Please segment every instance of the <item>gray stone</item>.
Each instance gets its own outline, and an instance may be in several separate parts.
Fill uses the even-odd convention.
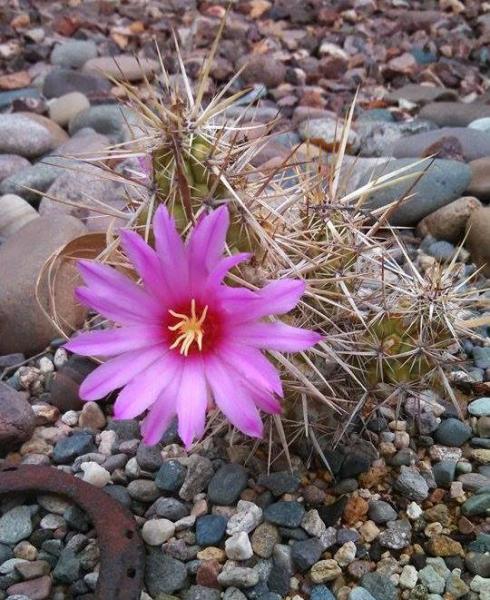
[[[396,490],[402,495],[416,502],[422,502],[429,494],[429,488],[426,481],[415,468],[404,466],[400,467],[400,474],[395,483]]]
[[[449,488],[451,484],[454,480],[456,468],[456,461],[441,461],[432,465],[432,470],[434,478],[438,487]]]
[[[466,500],[462,506],[462,513],[466,516],[473,516],[483,514],[485,516],[490,509],[490,491],[485,493],[477,494],[473,496]]]
[[[452,100],[457,100],[457,92],[450,89],[428,85],[424,85],[409,83],[398,89],[391,91],[386,97],[388,100],[393,101],[405,100],[422,105],[435,101]]]
[[[155,500],[161,494],[154,482],[149,480],[141,479],[137,479],[132,481],[131,481],[127,487],[128,492],[133,499],[143,502],[151,502]]]
[[[0,541],[1,543],[13,545],[29,537],[32,532],[31,511],[29,507],[25,506],[17,506],[5,513],[0,519]]]
[[[0,154],[12,154],[19,155],[26,158],[35,158],[52,150],[60,145],[60,140],[57,136],[53,135],[53,130],[38,120],[30,117],[25,114],[15,113],[11,114],[0,114]],[[50,122],[53,126],[58,127],[56,124],[46,119],[45,122]]]
[[[378,540],[381,546],[395,550],[399,550],[408,546],[411,542],[411,538],[412,530],[410,524],[407,520],[399,520],[395,521],[391,521],[387,523],[387,529],[385,530],[379,535]]]
[[[43,95],[48,98],[57,98],[69,93],[76,91],[80,92],[89,97],[104,97],[109,95],[111,88],[111,83],[107,80],[99,76],[92,73],[84,73],[67,69],[55,68],[45,78],[43,84]]]
[[[441,159],[435,159],[417,166],[409,168],[399,176],[413,174],[415,176],[371,193],[368,197],[365,207],[372,210],[384,207],[392,203],[401,200],[396,208],[390,215],[389,221],[394,225],[403,226],[414,226],[424,217],[461,196],[467,187],[470,180],[470,168],[461,162]],[[403,159],[390,161],[374,169],[372,180],[413,164],[413,159]],[[359,183],[363,186],[369,182],[369,177],[365,175]]]
[[[460,447],[471,437],[472,433],[471,427],[467,424],[455,418],[443,419],[434,434],[434,438],[436,442],[442,445],[452,447]]]
[[[367,589],[361,586],[355,586],[351,591],[348,596],[349,600],[377,600]]]
[[[156,475],[155,480],[157,487],[163,491],[176,492],[180,489],[185,479],[186,469],[181,463],[175,460],[167,460],[160,468]]]
[[[429,592],[437,594],[443,594],[445,586],[445,579],[435,570],[433,566],[428,565],[419,571],[419,578],[422,584],[425,585]]]
[[[299,503],[294,501],[280,501],[275,503],[274,503],[265,508],[264,515],[265,520],[280,526],[291,527],[297,527],[301,524],[305,511],[304,507]]]
[[[260,475],[257,481],[258,485],[264,487],[272,492],[274,496],[280,496],[286,493],[293,493],[299,488],[300,479],[297,475],[288,471],[281,471],[268,474],[264,474]]]
[[[95,451],[96,448],[94,443],[93,434],[82,432],[77,432],[70,436],[59,440],[56,444],[53,451],[53,460],[58,464],[66,464],[71,462],[78,456],[90,452]]]
[[[256,570],[248,567],[244,567],[236,566],[232,563],[226,563],[223,569],[218,576],[218,582],[224,587],[232,586],[240,588],[248,588],[255,585],[259,582],[259,575]]]
[[[299,125],[298,130],[300,137],[304,140],[308,140],[317,145],[326,149],[331,150],[338,146],[342,138],[343,126],[333,119],[311,119],[302,121]],[[350,154],[355,153],[359,149],[360,143],[357,133],[352,129],[349,132],[347,146]]]
[[[424,156],[424,153],[436,142],[442,138],[447,137],[456,138],[462,146],[463,156],[466,161],[471,161],[486,156],[490,155],[490,134],[488,133],[464,127],[443,127],[443,128],[414,135],[410,137],[403,138],[394,143],[392,147],[387,150],[397,158],[411,158]]]
[[[389,578],[377,572],[372,572],[364,575],[361,580],[360,583],[363,588],[367,589],[376,600],[396,600],[398,597],[398,592],[396,588]]]
[[[77,69],[83,66],[88,60],[97,57],[97,45],[91,40],[74,40],[69,40],[55,46],[51,54],[51,63],[60,67]]]
[[[476,103],[448,102],[434,102],[428,104],[422,108],[419,114],[420,118],[431,120],[440,127],[467,127],[471,122],[484,117],[490,117],[490,107],[484,104]]]
[[[33,98],[36,100],[40,100],[40,91],[36,88],[23,88],[15,90],[0,92],[0,109],[6,108],[10,106],[15,100],[22,99]]]
[[[477,368],[486,369],[490,368],[490,347],[485,347],[475,346],[473,350],[473,357],[474,363]]]
[[[372,520],[377,524],[384,523],[395,520],[397,518],[398,514],[389,503],[380,500],[369,502],[369,506],[368,517]]]
[[[211,461],[207,458],[196,455],[192,455],[189,460],[186,476],[183,484],[179,492],[179,496],[184,500],[190,501],[198,493],[202,491],[206,488],[214,473],[213,467]]]
[[[235,503],[241,493],[247,485],[248,479],[248,474],[245,468],[238,464],[226,464],[221,467],[214,475],[210,481],[208,487],[208,499],[211,503],[219,505],[231,505]]]
[[[484,553],[468,552],[465,558],[465,563],[468,570],[474,575],[478,575],[485,578],[490,578],[490,554]]]
[[[199,585],[192,585],[189,589],[184,592],[183,596],[183,600],[221,600],[221,592],[216,589]]]
[[[132,127],[136,131],[141,129],[141,124],[136,115],[133,111],[119,104],[103,104],[92,106],[78,113],[69,123],[69,131],[71,135],[84,128],[91,128],[101,134],[107,135],[110,139],[117,143],[127,141],[131,136],[128,126]]]
[[[196,522],[196,543],[202,547],[209,546],[217,546],[223,538],[226,530],[227,522],[223,516],[219,515],[205,515],[198,518]]]
[[[142,443],[138,447],[136,457],[136,459],[139,465],[143,470],[151,472],[156,471],[161,465],[163,460],[161,453],[161,449],[159,445],[149,446]]]
[[[81,567],[80,560],[76,555],[74,550],[66,548],[61,553],[59,559],[53,572],[54,576],[59,582],[69,584],[74,583],[80,576],[80,571]]]
[[[189,515],[189,509],[184,503],[175,498],[171,498],[159,497],[147,511],[147,516],[151,516],[155,515],[175,521],[177,521]]]
[[[428,255],[433,257],[440,262],[447,262],[451,261],[457,252],[455,246],[451,243],[447,241],[442,240],[431,243],[428,247],[426,251]]]
[[[30,167],[30,162],[23,157],[13,154],[0,154],[0,182],[21,170]]]
[[[293,542],[291,549],[291,557],[295,565],[300,572],[304,573],[314,565],[321,557],[323,550],[323,546],[319,540],[315,538]]]
[[[468,411],[471,415],[478,416],[490,416],[490,397],[483,397],[475,400],[468,404]]]
[[[490,485],[490,478],[484,474],[480,473],[464,473],[458,476],[458,481],[462,482],[463,486],[465,490],[475,491],[488,485]]]
[[[356,128],[360,136],[360,155],[366,157],[376,157],[391,156],[394,145],[403,138],[417,134],[434,130],[435,126],[432,122],[416,120],[402,123],[393,123],[370,121],[362,121],[357,123]]]
[[[151,551],[147,557],[146,562],[144,580],[149,593],[153,597],[159,597],[160,594],[171,594],[184,588],[187,584],[187,570],[184,563],[166,555],[159,551]]]

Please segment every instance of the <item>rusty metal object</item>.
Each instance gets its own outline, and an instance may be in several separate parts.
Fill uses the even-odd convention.
[[[7,466],[0,470],[0,495],[18,493],[49,493],[61,495],[70,499],[89,515],[96,530],[100,553],[100,571],[95,592],[97,600],[139,600],[142,586],[145,558],[144,546],[139,536],[136,523],[130,512],[102,490],[86,483],[75,477],[52,467],[42,466],[22,465],[18,466]]]

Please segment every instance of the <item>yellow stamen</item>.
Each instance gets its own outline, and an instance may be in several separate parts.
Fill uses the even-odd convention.
[[[191,316],[169,310],[169,314],[176,318],[181,319],[177,324],[168,327],[169,330],[180,334],[169,349],[174,349],[180,347],[179,353],[187,357],[190,348],[194,342],[197,344],[199,351],[202,351],[202,344],[204,331],[202,327],[207,315],[208,305],[205,306],[199,319],[196,313],[196,306],[195,299],[191,299]]]

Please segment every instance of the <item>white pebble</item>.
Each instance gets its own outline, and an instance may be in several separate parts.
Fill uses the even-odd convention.
[[[253,550],[248,535],[243,531],[235,534],[226,540],[225,545],[225,551],[228,558],[232,560],[247,560],[253,556]]]
[[[105,430],[100,433],[100,442],[98,447],[98,451],[102,454],[109,456],[112,454],[112,450],[116,441],[117,435],[115,431],[109,430]]]
[[[77,425],[78,421],[78,412],[77,412],[73,410],[68,411],[62,415],[61,419],[63,423],[71,427],[73,427]]]
[[[47,530],[55,530],[59,528],[64,526],[66,523],[62,516],[55,514],[49,513],[41,519],[40,524],[40,528]]]
[[[111,476],[109,472],[104,468],[95,462],[91,461],[92,462],[85,462],[80,465],[81,470],[84,472],[83,481],[95,486],[101,488],[105,487],[111,480]]]
[[[63,347],[57,349],[54,355],[53,361],[56,368],[59,369],[68,361],[68,357],[67,352]]]
[[[421,507],[416,503],[412,502],[408,505],[407,510],[407,515],[411,520],[415,520],[419,518],[423,513],[423,511]]]
[[[400,576],[399,583],[400,587],[408,589],[413,589],[417,583],[418,577],[418,573],[416,569],[413,565],[405,565]]]
[[[355,559],[356,553],[356,546],[353,541],[348,541],[342,545],[336,553],[335,552],[334,558],[341,567],[345,567],[351,563]]]
[[[175,525],[169,519],[150,519],[144,524],[142,530],[142,537],[146,544],[153,546],[158,546],[169,540],[175,534]]]
[[[175,522],[175,531],[180,531],[192,528],[195,524],[196,518],[193,514],[188,516],[184,517]]]
[[[236,533],[243,532],[248,533],[254,530],[259,525],[262,520],[262,516],[263,512],[261,508],[251,501],[240,500],[237,505],[237,510],[236,514],[232,515],[229,520],[227,526],[227,531],[228,535],[232,535]]]
[[[54,371],[54,367],[53,363],[48,357],[44,356],[39,359],[39,368],[41,372],[41,373],[46,374],[50,373]]]

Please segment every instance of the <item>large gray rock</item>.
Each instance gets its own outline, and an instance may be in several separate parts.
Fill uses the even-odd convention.
[[[102,153],[109,143],[108,138],[97,133],[91,129],[83,129],[66,142],[57,148],[55,152],[45,156],[35,164],[24,169],[19,170],[5,179],[0,184],[0,194],[15,193],[32,203],[38,201],[43,193],[47,191],[56,178],[71,170],[82,167],[82,157],[92,157]]]
[[[117,216],[117,212],[122,211],[126,205],[126,199],[123,185],[106,177],[98,167],[88,164],[82,164],[74,169],[70,169],[59,176],[48,189],[39,206],[39,215],[47,217],[61,213],[75,217],[85,223],[89,231],[106,231],[110,225],[117,227],[122,225],[126,222]]]
[[[104,78],[93,73],[83,73],[69,69],[57,68],[51,71],[45,78],[43,84],[43,95],[49,98],[56,98],[71,92],[78,91],[90,97],[104,97],[108,96],[111,89],[111,83]]]
[[[358,121],[356,124],[356,129],[360,137],[360,156],[373,157],[391,156],[393,147],[398,140],[405,139],[409,136],[414,136],[425,132],[429,132],[435,128],[434,124],[428,121],[416,120],[406,122],[397,123],[370,121]]]
[[[140,128],[138,119],[134,112],[127,108],[116,104],[101,104],[86,109],[77,114],[70,122],[69,127],[69,131],[71,135],[83,128],[91,128],[100,133],[108,136],[117,143],[128,140],[130,136],[129,126]]]
[[[55,46],[51,54],[51,63],[58,66],[77,69],[83,66],[87,61],[96,57],[97,55],[97,47],[94,41],[90,40],[74,40],[69,40]]]
[[[464,159],[470,161],[486,156],[490,156],[490,134],[485,132],[463,127],[444,127],[440,129],[425,132],[399,139],[390,149],[392,154],[397,158],[418,157],[425,156],[435,142],[447,137],[456,138],[461,145]]]
[[[0,154],[0,182],[17,172],[30,166],[30,164],[28,160],[20,156],[12,154]]]
[[[394,225],[401,226],[414,226],[424,217],[461,196],[467,187],[470,180],[470,168],[465,164],[460,162],[441,159],[434,159],[413,167],[402,173],[399,177],[409,174],[415,175],[409,179],[391,184],[370,194],[364,206],[370,210],[384,207],[394,202],[400,201],[389,217],[389,222]],[[362,177],[359,184],[364,185],[370,181],[399,169],[414,164],[414,159],[391,160],[374,169],[371,179],[367,173]]]
[[[0,287],[0,354],[19,352],[29,355],[43,349],[59,333],[39,305],[36,296],[37,280],[46,261],[55,251],[74,238],[86,233],[86,227],[78,220],[64,214],[48,217],[39,217],[26,225],[0,247],[0,279],[2,283]],[[78,282],[75,265],[67,262],[58,270],[56,291],[54,295],[54,301],[59,318],[76,328],[82,324],[87,311],[76,303],[74,297],[74,289]],[[48,292],[47,284],[43,283],[38,287],[39,299],[45,310],[49,312],[53,305],[53,299]]]
[[[66,135],[55,123],[45,118],[38,115],[28,115],[19,113],[0,115],[0,154],[14,154],[19,155],[25,158],[35,158],[52,150],[61,144]]]
[[[444,102],[434,102],[428,104],[421,109],[420,114],[421,118],[429,119],[441,127],[466,127],[474,120],[486,117],[490,117],[490,105],[478,103]]]

